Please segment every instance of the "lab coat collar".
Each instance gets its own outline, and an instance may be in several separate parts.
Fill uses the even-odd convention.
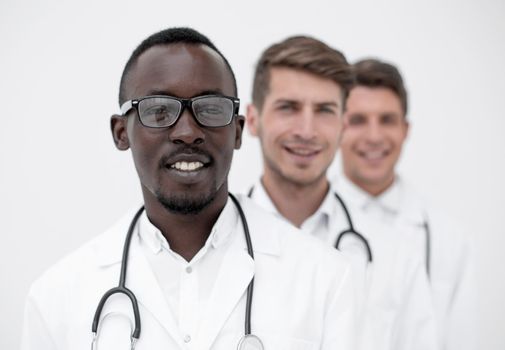
[[[254,202],[258,204],[262,208],[271,214],[281,219],[283,219],[282,215],[279,212],[270,198],[264,187],[260,177],[255,183],[249,190],[248,193],[251,199],[254,198]]]
[[[279,225],[283,225],[283,222],[273,215],[265,210],[245,195],[238,194],[236,196],[240,203],[244,212],[249,229],[254,252],[275,256],[281,255],[281,238]],[[242,229],[242,223],[240,219],[238,219],[237,223],[242,239],[244,236]]]
[[[249,199],[242,195],[236,195],[242,206],[248,224],[253,246],[254,252],[277,256],[281,254],[281,243],[279,233],[275,225],[270,222],[265,222],[265,212]],[[112,227],[92,242],[96,254],[98,266],[105,266],[121,262],[124,243],[128,228],[134,215],[138,208],[134,208],[125,215]],[[222,244],[233,236],[238,235],[237,230],[241,236],[243,236],[242,225],[237,210],[229,198],[227,203],[214,227],[218,228],[217,223],[220,222],[219,227],[224,227],[229,228],[229,232],[218,235],[214,244],[218,245]],[[222,216],[227,217],[220,221]],[[275,222],[275,218],[270,218]]]
[[[409,191],[408,186],[402,178],[401,176],[397,175],[392,185],[387,190],[377,197],[376,197],[382,208],[386,211],[395,216],[400,216],[404,219],[410,222],[421,226],[426,219],[425,212],[418,197],[413,192]]]
[[[365,209],[371,200],[371,196],[369,194],[353,183],[342,173],[338,178],[335,185],[338,194],[341,194],[344,198],[344,200],[349,202],[361,209]]]
[[[383,193],[375,197],[366,192],[356,185],[343,174],[341,174],[336,181],[336,186],[339,192],[342,192],[345,199],[350,201],[359,208],[366,211],[370,206],[377,205],[386,212],[394,216],[400,216],[412,222],[421,223],[425,220],[419,199],[409,191],[405,182],[399,175],[396,175],[393,184]]]

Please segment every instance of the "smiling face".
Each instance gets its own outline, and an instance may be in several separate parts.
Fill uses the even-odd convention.
[[[347,109],[345,115],[346,128],[342,140],[341,148],[344,173],[354,183],[372,195],[378,195],[386,189],[393,183],[395,174],[395,166],[399,158],[403,144],[408,132],[408,125],[398,96],[390,89],[383,87],[372,87],[358,86],[352,89],[347,100]]]
[[[343,100],[341,88],[330,79],[324,79],[312,74],[288,68],[276,67],[270,69],[270,77],[268,93],[260,110],[251,104],[248,108],[247,121],[251,133],[259,137],[264,159],[264,176],[275,178],[301,186],[306,186],[326,180],[326,171],[333,159],[337,149],[343,126],[342,116]]]
[[[122,150],[130,148],[141,185],[146,204],[158,202],[171,211],[177,213],[197,213],[218,197],[225,203],[227,196],[227,178],[232,159],[233,150],[240,148],[243,117],[235,116],[231,124],[223,127],[211,128],[200,126],[196,121],[190,110],[186,108],[175,124],[165,128],[148,128],[141,124],[136,110],[131,108],[126,117],[112,116],[111,123],[114,140],[118,148]],[[216,52],[204,45],[188,44],[170,44],[172,45],[155,46],[145,51],[131,69],[126,82],[126,98],[131,99],[152,95],[166,95],[182,98],[190,98],[207,94],[234,96],[234,85],[232,77],[223,60]]]

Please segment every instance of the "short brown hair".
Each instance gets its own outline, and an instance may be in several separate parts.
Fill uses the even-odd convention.
[[[405,117],[407,115],[408,105],[408,100],[407,91],[405,87],[403,79],[398,69],[394,65],[375,59],[365,59],[356,62],[353,66],[356,84],[358,86],[364,86],[373,88],[376,87],[384,87],[390,89],[397,95],[400,100]]]
[[[286,39],[267,48],[262,54],[256,66],[254,78],[252,97],[253,102],[256,107],[261,110],[266,96],[269,90],[270,76],[270,68],[275,67],[282,67],[291,68],[313,74],[320,77],[330,79],[339,85],[342,88],[344,101],[354,81],[353,77],[352,68],[344,56],[341,52],[330,47],[324,43],[314,38],[305,36],[295,36]]]

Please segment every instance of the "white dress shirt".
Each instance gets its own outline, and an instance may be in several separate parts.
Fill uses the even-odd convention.
[[[238,196],[247,220],[254,253],[254,261],[248,254],[241,220],[232,202],[228,200],[203,247],[189,263],[173,252],[160,233],[144,216],[140,220],[130,244],[126,285],[137,297],[140,312],[141,332],[135,350],[171,349],[200,350],[235,349],[244,332],[247,287],[254,276],[254,292],[251,311],[251,332],[260,337],[266,349],[287,350],[354,350],[356,341],[355,300],[353,280],[349,263],[342,255],[313,238],[306,236],[257,207],[251,200]],[[32,285],[26,303],[21,350],[89,350],[93,337],[90,327],[99,301],[106,291],[118,284],[124,240],[134,213],[129,213],[113,227],[59,262],[47,271]],[[122,295],[114,295],[105,303],[100,323],[99,350],[129,348],[130,334],[129,319],[133,319],[131,301]]]
[[[429,277],[435,309],[440,346],[444,350],[475,350],[475,309],[474,280],[470,238],[467,232],[459,225],[444,214],[442,210],[430,205],[409,185],[400,177],[396,177],[392,186],[379,196],[372,196],[354,184],[342,174],[335,181],[336,188],[363,213],[365,220],[369,218],[395,228],[402,233],[415,244],[418,253],[424,261],[425,269],[429,271]]]
[[[350,202],[346,203],[356,230],[367,239],[372,251],[373,262],[368,264],[364,246],[358,239],[348,236],[342,240],[340,249],[352,262],[354,274],[360,279],[364,276],[356,292],[362,305],[359,317],[360,323],[359,330],[360,350],[420,350],[437,349],[437,339],[432,301],[422,261],[415,252],[415,247],[398,232],[387,227],[378,222],[365,221]],[[300,230],[305,234],[316,237],[334,247],[338,235],[349,227],[344,211],[334,195],[334,189],[330,188],[329,192],[316,212],[302,223]],[[260,181],[252,187],[251,198],[263,208],[287,222],[277,210]]]
[[[202,318],[202,311],[207,309],[210,297],[209,291],[213,290],[215,282],[220,270],[224,255],[231,241],[232,233],[236,227],[238,218],[235,214],[233,204],[228,204],[225,208],[213,227],[205,244],[195,256],[188,262],[178,254],[170,249],[169,244],[158,228],[151,223],[144,212],[141,217],[138,233],[140,237],[140,244],[155,276],[166,298],[170,309],[177,323],[182,336],[188,342],[199,332],[200,322]]]

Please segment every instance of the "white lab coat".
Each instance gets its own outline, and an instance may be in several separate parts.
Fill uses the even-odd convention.
[[[439,209],[427,203],[416,191],[399,177],[395,179],[393,186],[377,198],[370,196],[349,181],[343,174],[335,182],[336,189],[348,200],[352,202],[362,214],[364,221],[378,221],[401,232],[415,245],[416,249],[426,268],[426,231],[424,227],[425,220],[428,224],[430,233],[429,276],[430,285],[433,298],[440,348],[444,350],[475,350],[475,305],[473,268],[470,239],[467,233]]]
[[[354,273],[358,283],[356,294],[359,296],[359,312],[358,344],[360,350],[429,350],[438,349],[435,318],[432,299],[423,263],[417,253],[415,245],[398,232],[380,222],[367,219],[359,211],[354,208],[353,203],[344,198],[356,230],[367,239],[372,251],[373,262],[367,265],[364,247],[354,236],[345,236],[340,247],[341,251],[351,259]],[[320,208],[331,216],[329,223],[310,233],[323,240],[328,246],[333,247],[339,233],[349,228],[343,209],[334,196],[332,188],[330,192]],[[252,199],[266,210],[282,218],[259,182],[254,185]],[[305,232],[303,224],[301,231]]]
[[[354,349],[355,337],[355,303],[354,288],[348,260],[314,239],[302,235],[255,206],[250,200],[239,197],[249,225],[255,256],[254,262],[245,250],[245,241],[240,219],[231,244],[226,253],[206,310],[202,310],[202,325],[193,340],[186,342],[170,312],[166,299],[135,237],[131,244],[126,285],[136,294],[139,303],[142,331],[136,350],[175,349],[235,349],[244,332],[246,288],[254,275],[254,296],[252,308],[252,331],[262,339],[266,349],[285,350]],[[22,350],[89,350],[92,339],[91,326],[94,313],[101,297],[108,289],[117,286],[124,238],[133,214],[129,213],[112,228],[54,266],[33,284],[27,299],[22,344]],[[107,303],[102,315],[112,312],[131,313],[131,304],[127,298],[115,297]],[[103,332],[111,339],[129,339],[119,318],[116,324],[106,321]]]

